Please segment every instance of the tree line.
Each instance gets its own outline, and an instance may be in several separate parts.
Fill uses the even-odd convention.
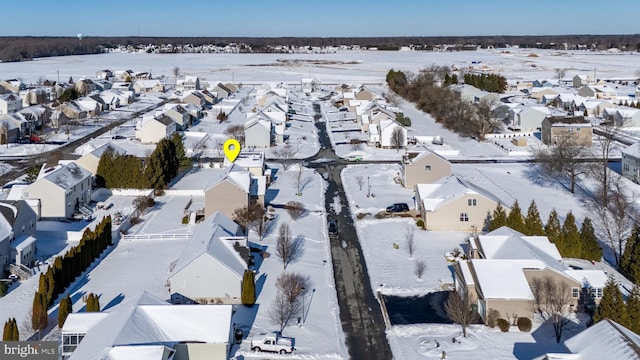
[[[420,70],[417,74],[407,73],[392,69],[387,73],[386,82],[392,91],[405,99],[416,104],[417,108],[432,115],[438,123],[463,136],[473,137],[483,141],[487,134],[494,132],[500,124],[499,119],[494,118],[492,111],[495,104],[490,100],[484,100],[474,104],[461,99],[460,93],[452,89],[449,85],[457,84],[457,74],[452,75],[447,67],[433,65],[433,66]]]
[[[52,306],[58,296],[63,293],[68,286],[89,267],[92,262],[109,246],[112,245],[112,229],[110,216],[106,216],[96,227],[95,230],[86,229],[78,245],[74,246],[62,256],[56,257],[52,265],[48,268],[46,272],[40,274],[38,289],[34,295],[32,309],[32,328],[38,331],[47,327],[48,323],[48,318],[47,309]]]
[[[482,90],[492,92],[498,93],[502,93],[506,90],[507,86],[507,81],[505,77],[495,74],[472,74],[468,73],[464,75],[464,83],[475,87]]]
[[[96,186],[110,189],[117,188],[150,189],[163,190],[177,174],[181,168],[191,167],[191,160],[187,157],[180,134],[174,133],[171,139],[164,138],[159,142],[151,155],[146,159],[138,158],[132,155],[119,154],[112,149],[105,151],[99,160],[96,176]]]

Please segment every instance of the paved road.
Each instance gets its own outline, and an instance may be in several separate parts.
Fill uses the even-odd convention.
[[[392,359],[391,351],[386,337],[384,322],[379,304],[373,294],[362,250],[360,246],[348,203],[340,177],[340,173],[345,166],[335,154],[326,131],[326,123],[316,121],[321,145],[321,149],[318,154],[308,160],[308,166],[315,169],[328,180],[328,185],[325,197],[325,205],[328,213],[332,212],[333,197],[338,196],[342,205],[340,211],[332,216],[337,220],[339,231],[339,237],[330,240],[334,274],[343,330],[346,336],[346,342],[351,359]],[[313,163],[314,159],[325,159],[321,162]],[[317,120],[322,115],[315,115]],[[317,105],[315,110],[319,112]]]

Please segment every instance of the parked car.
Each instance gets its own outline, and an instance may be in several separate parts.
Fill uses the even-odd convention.
[[[390,213],[399,212],[404,212],[409,211],[409,208],[407,204],[405,203],[396,203],[386,208],[386,212]]]
[[[283,337],[275,332],[271,334],[261,334],[253,336],[251,343],[251,347],[252,351],[260,352],[263,351],[276,352],[282,354],[286,354],[291,353],[295,350],[294,345],[294,338]]]
[[[125,139],[125,137],[121,135],[116,135],[111,138],[115,140],[120,140]]]
[[[334,220],[329,220],[328,225],[328,231],[330,236],[337,236],[338,234],[338,229],[337,222]]]

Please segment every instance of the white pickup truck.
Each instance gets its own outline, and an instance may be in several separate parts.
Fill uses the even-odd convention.
[[[252,351],[260,352],[262,351],[277,352],[281,354],[286,354],[291,353],[295,350],[294,345],[295,341],[293,338],[285,337],[280,336],[275,333],[269,334],[261,334],[253,336],[251,343],[251,347]]]

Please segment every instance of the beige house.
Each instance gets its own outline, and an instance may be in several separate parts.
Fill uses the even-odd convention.
[[[61,354],[63,359],[74,360],[103,359],[204,360],[227,360],[233,337],[233,305],[172,305],[151,294],[144,292],[132,297],[128,297],[121,303],[101,312],[80,312],[69,314],[61,330]]]
[[[415,189],[415,201],[416,209],[424,221],[427,230],[446,231],[480,231],[486,227],[486,220],[499,203],[506,204],[506,202],[482,188],[456,175],[451,175],[430,184],[416,184]]]
[[[165,91],[164,87],[160,81],[152,79],[150,80],[145,80],[141,79],[134,82],[133,87],[136,93],[159,92],[163,92]]]
[[[503,317],[533,317],[534,289],[536,280],[550,278],[566,287],[572,299],[569,305],[573,311],[578,311],[579,299],[587,294],[593,299],[593,303],[597,305],[602,297],[607,275],[601,270],[576,270],[565,265],[555,245],[544,236],[526,236],[507,227],[502,227],[490,233],[469,238],[468,254],[469,260],[461,260],[454,265],[455,288],[461,294],[469,294],[482,319],[486,321],[489,310],[493,309],[498,310]]]
[[[82,155],[81,157],[74,161],[75,163],[91,173],[93,177],[96,175],[99,162],[102,156],[105,152],[110,151],[122,155],[126,154],[127,151],[111,142],[105,144]]]
[[[165,115],[161,115],[157,117],[151,116],[144,116],[142,120],[136,125],[135,136],[141,143],[157,143],[161,140],[170,136],[177,131],[177,125],[172,119]]]
[[[584,97],[600,99],[608,100],[612,100],[617,98],[617,93],[615,89],[609,86],[605,85],[594,85],[592,86],[584,86],[578,91],[578,95]]]
[[[405,188],[413,189],[418,184],[429,184],[437,181],[452,174],[451,169],[451,164],[446,159],[432,151],[427,151],[420,153],[409,153],[403,157],[401,179],[402,183]]]
[[[543,119],[541,130],[541,139],[544,144],[549,145],[553,145],[568,141],[576,145],[592,146],[592,126],[589,120],[586,119],[582,116],[550,116]]]
[[[250,201],[252,180],[250,172],[240,166],[232,165],[223,173],[219,175],[210,182],[205,189],[205,219],[217,212],[219,212],[230,218],[233,218],[233,213],[236,209],[248,206]]]
[[[198,76],[187,75],[182,79],[177,80],[176,88],[181,91],[185,91],[200,90],[200,80]]]
[[[551,96],[554,97],[558,95],[558,92],[552,88],[546,87],[536,87],[538,88],[534,88],[530,89],[529,93],[532,98],[536,99],[539,103],[543,103],[543,97],[547,96]]]
[[[21,103],[23,102],[19,95],[11,92],[4,94],[0,95],[0,115],[16,112],[22,109],[23,104]]]
[[[176,130],[182,130],[186,129],[191,126],[192,116],[187,108],[189,104],[166,104],[163,109],[155,113],[158,116],[164,116],[168,117],[176,123]],[[199,107],[196,111],[202,110]]]
[[[376,93],[370,90],[363,86],[354,94],[356,100],[375,100],[377,97]]]
[[[222,99],[228,98],[238,90],[233,90],[227,85],[220,83],[219,82],[216,86],[208,90],[212,93],[215,94],[217,98]]]
[[[40,218],[70,218],[80,211],[80,208],[91,202],[91,173],[74,163],[69,163],[65,165],[53,168],[43,168],[37,180],[22,190],[22,198],[25,200],[30,199],[39,200],[39,208],[36,212]]]
[[[241,303],[241,291],[244,272],[248,269],[249,257],[249,250],[246,236],[242,236],[243,232],[239,225],[220,212],[215,212],[198,225],[179,258],[175,262],[168,279],[169,291],[172,295],[172,303],[182,303],[186,302],[237,304]]]
[[[192,104],[196,106],[200,109],[203,109],[207,103],[203,94],[202,94],[198,91],[188,91],[183,95],[182,100],[183,103]]]
[[[595,84],[595,80],[591,75],[585,74],[578,74],[573,77],[572,81],[574,89],[575,88],[579,88],[584,86],[589,85]]]

